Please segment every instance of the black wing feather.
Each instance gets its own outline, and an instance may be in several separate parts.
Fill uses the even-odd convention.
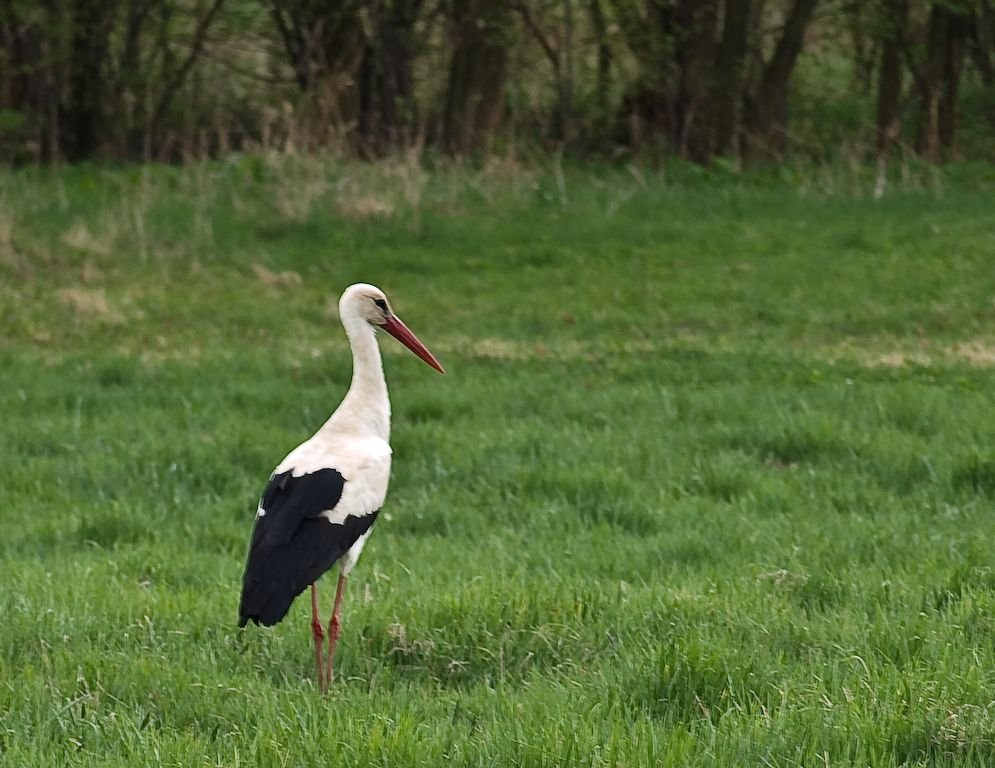
[[[289,471],[272,476],[259,503],[265,514],[256,518],[243,581],[239,626],[244,626],[250,621],[270,627],[283,619],[295,598],[334,564],[374,523],[378,512],[360,517],[348,516],[343,524],[334,524],[319,515],[324,511],[333,509],[341,498],[346,480],[336,469],[326,468],[296,477]]]

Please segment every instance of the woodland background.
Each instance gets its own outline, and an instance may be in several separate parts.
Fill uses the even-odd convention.
[[[754,164],[796,158],[885,159],[890,153],[937,162],[958,158],[995,160],[995,86],[993,82],[995,19],[991,0],[194,0],[0,0],[0,161],[14,164],[95,159],[181,161],[261,149],[342,151],[368,158],[415,149],[461,157],[513,152],[562,151],[573,156],[674,155],[702,164],[723,157]]]

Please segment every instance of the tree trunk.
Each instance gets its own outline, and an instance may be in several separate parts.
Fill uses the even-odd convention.
[[[942,96],[941,85],[946,57],[947,30],[949,14],[943,6],[935,5],[931,11],[928,22],[926,62],[922,79],[922,109],[919,139],[919,150],[929,162],[939,162],[941,153],[940,128],[940,103]]]
[[[853,52],[854,74],[854,83],[862,94],[869,94],[874,69],[875,47],[873,38],[868,34],[868,6],[874,7],[871,3],[852,2],[844,10],[847,20]]]
[[[673,0],[649,0],[645,7],[645,14],[640,12],[640,6],[630,0],[613,0],[614,15],[638,64],[638,76],[624,97],[620,116],[627,125],[628,140],[635,147],[639,147],[646,134],[666,136],[671,142],[680,134],[679,121],[676,112],[677,75],[674,64],[674,53],[680,32]]]
[[[612,51],[609,41],[607,24],[600,0],[590,0],[589,11],[597,49],[596,101],[599,113],[598,117],[603,120],[607,118],[609,113],[609,92],[612,61]]]
[[[131,157],[142,157],[144,138],[149,120],[148,110],[151,106],[145,102],[147,84],[142,67],[142,47],[145,26],[151,17],[153,0],[129,0],[124,31],[113,87],[114,97],[119,114],[115,127],[118,148]]]
[[[510,6],[506,0],[454,0],[451,11],[452,32],[453,36],[443,120],[443,145],[446,152],[456,156],[464,156],[485,146],[500,121],[508,56],[507,44],[511,19]]]
[[[754,100],[749,129],[751,134],[750,141],[755,154],[764,153],[779,159],[784,155],[787,146],[788,98],[791,75],[804,43],[806,29],[819,0],[795,0],[791,7],[783,30],[772,57],[764,68],[759,90]]]
[[[413,65],[415,51],[414,30],[422,4],[421,0],[395,0],[384,5],[377,0],[368,0],[368,17],[373,32],[364,49],[359,76],[358,144],[361,152],[368,155],[382,155],[392,148],[408,146],[413,140],[413,132],[416,122],[414,98]]]
[[[611,78],[612,54],[611,46],[608,41],[608,26],[600,0],[591,0],[591,21],[598,50],[598,99],[603,110],[607,111],[608,84]]]
[[[68,100],[65,105],[62,118],[62,148],[68,160],[79,160],[92,157],[99,148],[105,115],[104,70],[108,54],[109,38],[115,3],[102,0],[75,0],[70,12],[72,29],[71,38]]]
[[[49,116],[55,113],[50,102],[54,100],[51,87],[46,87],[49,72],[38,64],[43,61],[42,44],[42,31],[19,15],[19,9],[9,0],[0,0],[0,59],[4,63],[0,70],[0,111],[10,111],[20,124],[6,136],[0,137],[0,151],[6,157],[19,157],[34,141],[37,145],[36,154],[41,159],[51,159],[52,149],[48,142]]]
[[[748,37],[751,0],[726,0],[721,41],[718,48],[715,63],[716,76],[712,95],[713,109],[714,153],[721,156],[738,155],[738,135]]]
[[[956,135],[959,101],[959,90],[970,20],[963,12],[952,10],[945,5],[934,5],[929,16],[928,33],[927,60],[921,86],[922,108],[919,147],[921,152],[928,161],[937,162],[956,153]]]
[[[943,90],[940,102],[939,119],[939,139],[945,158],[949,159],[957,155],[957,143],[956,138],[959,114],[959,101],[960,85],[970,22],[970,18],[964,13],[950,12],[947,25],[947,39],[944,51],[943,74]]]
[[[995,86],[995,69],[992,62],[992,55],[995,50],[995,15],[990,0],[980,0],[978,13],[975,19],[972,52],[983,83],[987,87]]]
[[[876,135],[876,150],[879,161],[884,162],[899,133],[900,104],[902,81],[901,47],[905,32],[905,26],[908,13],[908,0],[887,0],[884,8],[883,29],[880,41],[880,57],[877,98]]]
[[[574,29],[572,0],[562,0],[563,8],[563,32],[561,41],[558,47],[561,53],[562,65],[558,80],[558,106],[557,113],[559,124],[558,138],[566,145],[570,145],[574,137],[574,108],[573,103],[574,81]]]
[[[675,112],[677,116],[677,132],[675,143],[682,157],[703,163],[709,161],[712,149],[713,139],[707,117],[708,97],[711,90],[714,73],[711,68],[715,59],[716,33],[719,5],[718,0],[682,0],[675,9],[675,15],[678,38],[676,42],[675,60],[679,70],[679,78]]]

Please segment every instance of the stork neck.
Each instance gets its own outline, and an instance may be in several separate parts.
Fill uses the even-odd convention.
[[[326,426],[333,426],[337,430],[344,430],[375,435],[385,440],[389,440],[390,424],[390,406],[380,351],[373,328],[364,321],[358,319],[343,322],[351,347],[353,359],[353,374],[350,388],[339,407],[329,420]]]

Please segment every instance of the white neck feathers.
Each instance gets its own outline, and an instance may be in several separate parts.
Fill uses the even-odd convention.
[[[320,432],[330,431],[372,435],[389,441],[390,427],[390,405],[380,352],[373,327],[362,318],[350,312],[339,312],[352,349],[353,363],[353,373],[351,386],[341,404],[322,428]]]

